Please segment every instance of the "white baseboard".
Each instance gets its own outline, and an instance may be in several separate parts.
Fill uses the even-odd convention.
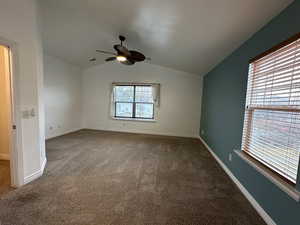
[[[46,140],[49,140],[53,138],[65,135],[71,133],[84,129],[82,128],[76,128],[68,130],[67,130],[63,132],[60,132],[55,134],[49,135],[47,138],[46,136]]]
[[[47,162],[47,158],[45,158],[41,166],[41,171],[43,175]]]
[[[81,130],[89,130],[102,131],[115,132],[124,133],[133,134],[150,135],[164,136],[173,137],[191,138],[195,138],[198,139],[198,135],[186,135],[176,134],[168,133],[164,133],[156,132],[158,133],[148,132],[140,132],[136,130],[130,131],[119,129],[107,129],[89,128],[84,128]]]
[[[0,153],[0,160],[10,160],[10,155],[5,153]]]
[[[276,224],[273,220],[267,213],[260,205],[255,199],[247,190],[239,181],[228,168],[218,157],[212,150],[204,140],[199,136],[200,141],[204,144],[207,149],[219,164],[222,168],[236,185],[247,199],[255,209],[258,213],[268,225],[276,225]]]
[[[32,174],[28,176],[27,175],[24,179],[24,184],[27,184],[35,180],[43,175],[44,171],[45,168],[47,163],[47,159],[45,158],[42,164],[40,169]]]

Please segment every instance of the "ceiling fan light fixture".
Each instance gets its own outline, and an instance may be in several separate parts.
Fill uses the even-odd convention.
[[[144,54],[140,52],[133,50],[128,50],[123,44],[126,38],[123,36],[119,36],[120,42],[122,43],[113,45],[113,47],[116,53],[107,51],[97,50],[95,51],[99,53],[108,54],[112,56],[107,58],[106,57],[105,62],[117,61],[125,65],[133,65],[137,62],[141,62],[145,60],[146,60],[146,58]]]
[[[116,57],[116,58],[119,62],[123,62],[127,61],[127,58],[124,56],[119,55],[119,56]]]

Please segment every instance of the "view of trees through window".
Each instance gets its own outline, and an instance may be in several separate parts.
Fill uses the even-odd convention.
[[[115,117],[124,118],[129,118],[150,119],[154,119],[154,107],[153,94],[153,90],[152,86],[148,85],[122,85],[114,87],[114,95],[115,113]]]

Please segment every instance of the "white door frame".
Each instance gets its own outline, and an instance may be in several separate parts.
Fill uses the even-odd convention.
[[[22,136],[21,111],[19,89],[19,76],[18,51],[18,47],[17,43],[8,40],[0,37],[0,45],[8,47],[10,56],[10,76],[11,84],[10,82],[11,96],[11,133],[12,141],[11,139],[10,160],[11,184],[12,187],[21,187],[24,183],[23,157],[22,144]],[[13,129],[13,125],[15,125],[17,129]]]

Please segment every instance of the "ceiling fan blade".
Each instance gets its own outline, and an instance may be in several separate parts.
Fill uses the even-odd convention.
[[[104,60],[107,62],[116,60],[116,57],[110,57]]]
[[[134,65],[135,63],[135,62],[128,59],[127,60],[122,62],[123,61],[119,62],[125,65]]]
[[[122,55],[126,57],[130,57],[131,55],[130,51],[125,47],[121,45],[114,45],[114,49],[118,52],[118,54]]]
[[[96,58],[90,58],[89,61],[91,62],[95,62],[96,60]]]
[[[118,55],[116,53],[105,51],[100,50],[96,50],[96,52],[100,53],[114,55]]]
[[[131,59],[134,61],[139,62],[144,61],[146,59],[145,55],[144,55],[141,53],[137,51],[131,50],[129,51],[131,55],[130,58]]]
[[[140,52],[134,50],[130,50],[130,52],[124,45],[123,47],[123,43],[126,39],[125,37],[120,35],[119,38],[121,42],[120,44],[117,44],[112,47],[116,50],[116,53],[110,52],[111,51],[96,50],[96,52],[106,54],[113,55],[113,57],[110,57],[104,60],[107,62],[117,60],[121,63],[125,65],[133,65],[137,62],[140,62],[146,60],[151,60],[150,58],[146,58],[146,56]],[[94,61],[97,59],[92,59],[89,61]],[[122,61],[125,60],[127,61]]]

